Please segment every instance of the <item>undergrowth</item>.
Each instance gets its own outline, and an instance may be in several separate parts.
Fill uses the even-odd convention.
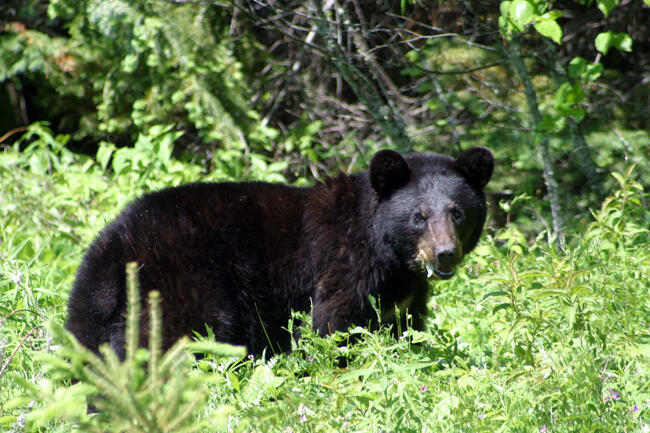
[[[13,432],[142,431],[311,432],[650,432],[650,214],[634,167],[612,175],[619,185],[593,214],[591,225],[573,230],[562,253],[550,246],[545,232],[532,239],[512,226],[488,233],[453,280],[433,285],[427,332],[405,330],[397,340],[386,330],[371,333],[360,327],[322,339],[309,329],[310,315],[299,313],[286,327],[304,327],[293,352],[257,358],[240,356],[204,339],[193,345],[185,340],[165,354],[160,353],[154,337],[147,349],[131,347],[125,363],[105,352],[102,359],[86,351],[62,329],[67,296],[84,249],[96,234],[133,196],[153,189],[202,178],[216,180],[229,178],[227,170],[204,173],[200,165],[171,159],[167,147],[170,131],[162,127],[139,139],[139,145],[115,160],[115,149],[105,148],[97,161],[70,153],[63,147],[66,137],[53,137],[42,124],[31,127],[31,142],[0,153],[0,429]],[[257,177],[272,179],[278,174],[272,170]],[[100,411],[86,413],[89,406]]]

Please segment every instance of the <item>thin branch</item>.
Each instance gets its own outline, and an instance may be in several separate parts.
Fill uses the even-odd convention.
[[[22,338],[9,357],[0,369],[0,378],[1,378],[11,362],[25,342],[34,332],[43,326],[39,325],[34,327]]]
[[[25,131],[29,128],[25,127],[19,127],[9,131],[0,137],[0,144],[10,136],[16,133]]]
[[[397,19],[413,23],[428,30],[438,32],[445,33],[444,30],[437,27],[432,26],[405,16],[397,15],[393,13],[387,12],[386,15]],[[497,50],[496,48],[477,43],[472,41],[464,40],[463,42],[469,46],[475,47],[483,49],[487,51],[496,52]]]
[[[8,319],[14,315],[17,314],[24,312],[28,312],[40,317],[43,318],[43,315],[36,311],[29,309],[16,309],[11,312],[6,316],[0,320],[0,324],[5,322]]]
[[[325,39],[328,52],[332,62],[359,99],[366,107],[384,133],[391,141],[398,151],[407,152],[411,149],[412,144],[406,132],[406,127],[402,118],[395,108],[385,101],[367,76],[360,72],[350,60],[333,35],[334,31],[325,16],[325,12],[320,0],[312,0],[317,18],[315,22],[318,28],[318,33]]]
[[[492,68],[492,67],[504,65],[507,62],[503,60],[484,65],[462,70],[453,70],[449,71],[433,70],[416,64],[412,66],[427,73],[438,75],[454,75],[467,74],[486,69]]]
[[[543,167],[543,175],[548,192],[553,224],[553,230],[556,244],[562,251],[564,248],[564,220],[560,198],[559,187],[555,178],[554,167],[548,143],[548,136],[543,136],[537,145],[537,151]],[[536,94],[532,84],[532,81],[521,55],[521,49],[519,40],[514,38],[509,44],[510,49],[505,53],[510,59],[514,69],[522,82],[532,122],[536,129],[541,122],[542,118],[539,108]]]

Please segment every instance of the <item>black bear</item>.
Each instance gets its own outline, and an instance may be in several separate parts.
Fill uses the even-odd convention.
[[[312,311],[314,327],[322,334],[346,329],[353,324],[364,326],[378,322],[369,297],[377,298],[384,318],[395,323],[395,305],[412,315],[414,328],[422,328],[428,295],[426,263],[438,278],[449,279],[462,258],[477,245],[486,217],[486,202],[482,191],[493,173],[493,156],[487,148],[475,147],[462,152],[456,159],[436,154],[403,156],[391,150],[378,151],[372,158],[369,171],[352,175],[342,175],[306,188],[256,182],[242,183],[197,183],[150,192],[132,203],[96,237],[82,261],[69,299],[67,328],[86,346],[96,352],[101,344],[107,343],[123,358],[125,351],[125,263],[135,261],[139,266],[140,291],[158,290],[162,298],[163,324],[163,347],[168,348],[181,336],[203,331],[209,326],[219,341],[243,345],[252,353],[261,353],[264,349],[289,350],[291,337],[285,329],[292,311]]]

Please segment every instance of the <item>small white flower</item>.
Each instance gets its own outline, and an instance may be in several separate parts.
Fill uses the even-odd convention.
[[[300,416],[300,422],[303,423],[307,421],[307,416],[313,414],[313,411],[305,405],[301,403],[298,408],[298,413]]]
[[[10,278],[12,282],[16,285],[18,285],[22,282],[23,276],[23,275],[19,270],[17,273],[12,275]]]

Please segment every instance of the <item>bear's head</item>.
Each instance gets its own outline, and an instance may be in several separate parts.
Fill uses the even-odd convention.
[[[423,263],[428,264],[438,278],[446,279],[452,276],[456,267],[465,255],[475,247],[479,239],[486,217],[487,208],[483,190],[492,175],[494,160],[490,151],[482,147],[473,147],[461,153],[455,160],[449,157],[435,154],[425,154],[402,157],[399,153],[389,150],[383,150],[376,153],[371,162],[369,176],[371,185],[377,198],[372,230],[383,254],[388,259],[396,260],[412,269],[421,269]]]

